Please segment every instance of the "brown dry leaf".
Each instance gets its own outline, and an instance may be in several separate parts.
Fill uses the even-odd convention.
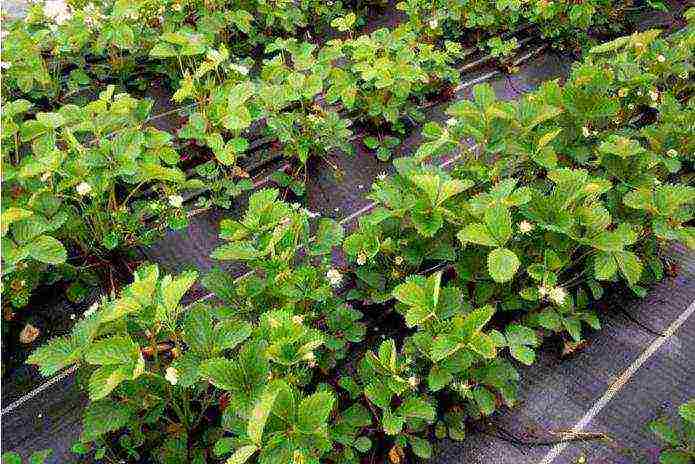
[[[40,330],[31,324],[27,324],[22,330],[19,335],[19,339],[20,343],[25,344],[29,344],[33,342],[40,334]]]
[[[236,176],[243,178],[250,178],[250,174],[244,170],[237,166],[234,166],[233,170],[233,174]]]
[[[4,308],[3,311],[3,317],[5,321],[12,321],[15,317],[15,313],[9,308]]]
[[[570,356],[579,352],[585,348],[588,344],[586,340],[579,341],[581,342],[565,341],[564,343],[561,356],[564,357]]]
[[[396,445],[394,445],[390,450],[388,454],[389,460],[392,464],[400,464],[405,456],[403,450],[400,446]]]

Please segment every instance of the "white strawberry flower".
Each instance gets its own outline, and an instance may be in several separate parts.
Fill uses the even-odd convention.
[[[99,302],[94,302],[83,314],[85,318],[90,316],[96,312],[99,306]]]
[[[431,18],[428,23],[430,28],[432,29],[436,29],[438,26],[438,20],[435,18]]]
[[[176,368],[170,366],[166,369],[165,374],[165,379],[172,385],[176,385],[178,381],[178,372]]]
[[[183,203],[183,199],[182,196],[178,195],[170,195],[168,198],[169,203],[171,207],[177,208],[181,208]]]
[[[358,265],[362,266],[362,265],[366,264],[367,256],[362,252],[360,252],[357,257],[356,261]]]
[[[666,57],[664,55],[660,54],[657,57],[657,61],[660,63],[664,63],[666,61]]]
[[[451,127],[452,126],[456,125],[458,122],[459,121],[455,118],[450,118],[446,120],[446,125]]]
[[[243,65],[239,64],[231,64],[230,67],[239,73],[245,76],[247,76],[249,72],[249,68]]]
[[[587,138],[591,136],[591,132],[589,128],[587,126],[583,126],[582,129],[582,133],[585,138]]]
[[[387,176],[387,173],[385,172],[381,172],[377,177],[378,180],[382,181],[386,180]]]
[[[520,222],[518,226],[520,231],[525,234],[530,232],[534,229],[534,225],[531,222],[524,220]]]
[[[567,294],[565,290],[561,287],[553,287],[548,294],[549,299],[559,306],[563,306]]]
[[[678,152],[674,149],[670,149],[665,153],[670,157],[676,157],[678,156]]]
[[[47,0],[44,4],[43,12],[46,17],[50,19],[56,24],[61,25],[72,17],[72,12],[70,11],[70,7],[66,4],[64,0]]]
[[[404,260],[402,256],[396,256],[394,260],[394,263],[399,266],[402,264],[403,264]]]
[[[326,276],[331,286],[338,286],[341,284],[343,277],[341,273],[336,269],[332,268],[327,271]]]
[[[88,183],[83,181],[76,186],[76,190],[78,194],[82,196],[86,195],[90,193],[92,189],[92,186]]]

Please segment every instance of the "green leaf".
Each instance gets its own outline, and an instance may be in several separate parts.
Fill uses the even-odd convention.
[[[22,220],[32,216],[34,212],[21,208],[11,207],[3,211],[1,215],[0,220],[1,236],[5,236],[9,228],[9,225],[14,222]]]
[[[83,430],[81,439],[86,442],[93,441],[102,436],[108,433],[116,431],[124,427],[130,419],[132,411],[118,402],[107,400],[90,403],[84,413],[83,420]]]
[[[551,309],[547,309],[537,314],[537,321],[540,326],[546,329],[556,331],[560,329],[561,323],[561,319],[557,312]]]
[[[316,432],[320,427],[325,425],[333,406],[335,399],[334,395],[330,392],[326,391],[322,391],[313,394],[301,401],[298,411],[297,423],[296,424],[299,430],[306,432]]]
[[[640,278],[642,273],[642,264],[637,255],[629,251],[623,251],[615,254],[615,258],[622,274],[631,286],[636,285]]]
[[[497,246],[497,243],[485,225],[477,223],[473,223],[465,226],[462,230],[458,232],[457,237],[462,243],[473,243],[481,245],[493,247]]]
[[[506,327],[505,332],[506,338],[509,345],[510,353],[514,358],[526,365],[531,365],[535,359],[535,352],[529,347],[536,346],[538,342],[535,331],[527,327],[517,324],[511,324]]]
[[[501,283],[511,281],[520,266],[520,262],[515,253],[506,248],[497,248],[488,254],[488,270],[494,281]]]
[[[414,436],[415,435],[408,435],[408,442],[410,443],[413,453],[417,456],[424,459],[430,459],[432,456],[432,445],[428,440]]]
[[[88,387],[89,396],[90,400],[95,401],[105,398],[108,395],[122,382],[126,380],[130,377],[126,369],[122,366],[110,365],[105,365],[95,370],[90,377]]]
[[[177,55],[177,54],[173,46],[169,44],[164,42],[160,42],[155,45],[149,52],[149,56],[155,58],[164,58],[173,57]]]
[[[538,343],[536,332],[529,328],[518,324],[509,324],[504,331],[507,339],[510,344],[536,346]]]
[[[489,415],[495,411],[496,405],[494,395],[484,387],[480,386],[473,389],[472,394],[474,400],[483,415]]]
[[[626,137],[622,137],[615,135],[611,135],[608,140],[602,143],[599,147],[599,152],[606,154],[612,154],[624,159],[644,153],[646,150],[635,140]]]
[[[487,228],[499,246],[503,246],[508,241],[511,236],[512,230],[512,225],[511,214],[508,208],[501,204],[496,204],[486,209],[484,215]]]
[[[493,339],[489,335],[482,333],[472,335],[468,343],[468,347],[485,358],[492,359],[496,357],[496,346]]]
[[[259,448],[255,445],[245,445],[240,448],[229,458],[225,462],[225,464],[244,464]]]
[[[389,435],[396,435],[400,433],[403,427],[405,420],[404,418],[393,413],[388,409],[386,409],[383,414],[382,425],[384,432]]]
[[[253,327],[248,321],[226,320],[219,323],[215,326],[215,338],[214,349],[216,353],[223,350],[233,349],[245,340],[252,334]]]
[[[60,127],[65,123],[65,119],[60,113],[50,112],[40,112],[36,114],[36,120],[44,126],[52,129],[56,129]]]
[[[659,464],[692,464],[692,455],[680,450],[666,450],[661,453],[659,457]]]
[[[510,354],[516,359],[522,363],[526,365],[532,365],[535,360],[535,352],[530,348],[526,346],[522,345],[510,345]]]
[[[458,331],[461,337],[466,337],[473,334],[479,333],[491,319],[495,313],[495,309],[490,305],[486,305],[475,309],[465,316],[463,323]]]
[[[195,282],[198,276],[197,272],[193,271],[186,271],[181,274],[172,280],[167,280],[162,282],[161,292],[164,311],[168,315],[176,314],[177,308],[181,299]]]
[[[220,389],[226,391],[235,391],[238,387],[237,383],[237,378],[234,374],[236,367],[234,361],[224,358],[215,358],[204,361],[200,366],[200,370],[199,370],[201,377],[206,378],[211,384]]]
[[[441,367],[435,364],[431,368],[428,377],[428,385],[430,390],[435,392],[440,390],[449,384],[453,380],[453,376],[448,370]]]
[[[428,402],[421,398],[415,397],[411,397],[404,402],[397,410],[397,414],[405,418],[415,418],[424,420],[430,423],[434,421],[436,416],[436,412],[433,406]]]
[[[247,242],[239,242],[235,243],[230,243],[222,245],[213,251],[211,255],[212,258],[220,260],[249,260],[257,258],[263,255],[260,251],[256,250],[252,244]]]
[[[45,235],[41,235],[28,244],[26,248],[30,256],[38,261],[48,264],[61,264],[65,262],[67,258],[67,252],[62,243],[55,238]]]
[[[692,399],[687,402],[681,405],[678,410],[681,418],[688,423],[695,424],[695,399]]]
[[[269,416],[279,392],[279,389],[275,388],[269,388],[256,403],[251,413],[248,423],[247,430],[247,434],[252,441],[258,446],[261,447],[263,432],[267,420]]]
[[[339,247],[344,238],[344,228],[336,221],[329,218],[322,218],[319,219],[314,241],[309,246],[309,251],[313,256],[328,254],[332,251],[333,247]]]
[[[51,376],[66,366],[76,363],[80,358],[81,351],[65,336],[60,338],[56,338],[50,341],[45,345],[38,348],[27,358],[27,364],[39,365],[39,372],[46,377]]]
[[[353,442],[353,446],[359,451],[363,453],[365,453],[370,450],[372,446],[372,442],[369,438],[365,436],[362,436],[358,438]]]
[[[132,365],[138,358],[140,353],[139,348],[129,336],[113,336],[96,342],[88,348],[84,358],[89,364],[98,365]]]
[[[22,464],[22,460],[20,455],[14,452],[6,452],[2,454],[2,464]]]
[[[196,305],[188,314],[184,323],[184,339],[192,351],[204,356],[210,356],[214,355],[215,347],[215,343],[217,336],[214,329],[210,308],[204,305]]]
[[[424,278],[419,276],[413,276],[404,283],[397,286],[393,291],[393,296],[399,301],[409,306],[421,306],[425,307],[429,306],[430,300],[425,287],[426,283]]]
[[[437,209],[430,210],[422,208],[416,206],[411,212],[411,218],[414,226],[420,234],[426,237],[433,237],[442,227],[444,223],[444,219],[441,211]]]
[[[614,276],[618,269],[618,265],[612,253],[608,252],[598,252],[595,257],[594,264],[594,275],[597,280],[610,280]]]
[[[430,349],[430,357],[434,362],[438,362],[446,358],[461,348],[461,344],[452,338],[444,336],[440,336],[435,338]]]
[[[52,449],[44,449],[46,450],[37,451],[32,453],[29,459],[29,464],[44,464],[46,460],[52,453]]]

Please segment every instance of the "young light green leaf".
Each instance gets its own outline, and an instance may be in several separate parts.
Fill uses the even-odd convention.
[[[477,223],[473,223],[465,226],[462,230],[457,233],[457,238],[463,243],[473,243],[486,246],[494,247],[498,245],[495,239],[485,225]]]
[[[486,225],[488,230],[499,246],[503,246],[511,237],[512,229],[511,213],[507,207],[501,204],[495,204],[485,210],[484,216]]]
[[[280,391],[276,388],[269,387],[266,391],[255,404],[248,422],[247,429],[247,434],[251,441],[260,447],[262,442],[262,438],[265,425],[272,409],[279,392]]]
[[[62,243],[53,237],[45,235],[41,235],[26,246],[30,256],[38,261],[48,264],[60,264],[65,262],[67,258],[67,252]]]
[[[244,464],[259,448],[255,445],[245,445],[236,450],[234,454],[229,458],[225,462],[225,464]]]
[[[320,391],[302,400],[299,406],[297,420],[297,425],[298,429],[304,432],[316,432],[321,426],[325,425],[335,402],[335,397],[330,391]]]
[[[520,261],[514,252],[506,248],[495,248],[488,256],[488,271],[495,282],[503,283],[512,280],[520,265]]]

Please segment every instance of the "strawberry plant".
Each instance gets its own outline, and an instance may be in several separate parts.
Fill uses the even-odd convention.
[[[399,117],[414,111],[413,98],[421,97],[441,84],[457,82],[459,75],[451,65],[461,51],[460,45],[447,41],[444,47],[436,47],[430,44],[420,42],[418,32],[406,26],[400,26],[394,30],[382,29],[351,39],[330,41],[327,46],[331,52],[347,58],[349,66],[331,68],[326,96],[328,103],[340,102],[348,109],[356,108],[368,119],[381,123],[397,124]]]
[[[392,150],[399,146],[401,142],[398,138],[391,136],[378,137],[370,136],[366,136],[362,141],[366,147],[371,150],[375,150],[377,158],[381,161],[387,161],[391,158]]]
[[[659,457],[659,463],[664,464],[677,464],[691,462],[695,457],[695,399],[692,399],[687,402],[679,406],[678,411],[679,419],[678,424],[669,423],[664,417],[650,422],[649,428],[659,439],[664,445],[664,449],[661,450]]]
[[[32,106],[27,100],[17,100],[6,106],[3,116],[3,195],[6,200],[3,205],[3,292],[12,290],[12,304],[19,307],[25,305],[31,292],[39,283],[48,266],[66,264],[69,249],[81,256],[70,261],[79,266],[94,257],[104,258],[114,249],[125,250],[154,242],[164,227],[183,227],[187,221],[181,202],[180,192],[188,186],[194,186],[177,166],[180,157],[171,144],[171,138],[167,133],[151,128],[143,129],[141,125],[149,112],[151,102],[133,98],[126,94],[114,94],[114,87],[109,87],[98,99],[82,107],[67,105],[54,112],[37,112],[32,119],[25,116]],[[143,196],[147,188],[152,194]]]

